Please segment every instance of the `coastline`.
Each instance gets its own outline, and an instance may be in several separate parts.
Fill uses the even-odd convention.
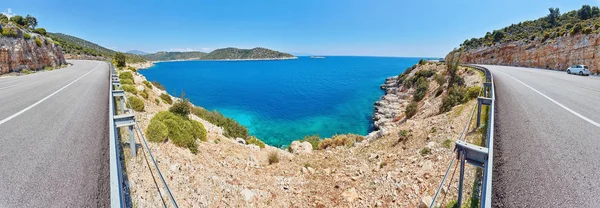
[[[139,70],[142,70],[147,69],[153,67],[156,63],[171,62],[195,61],[248,61],[268,61],[289,60],[294,60],[299,58],[297,57],[285,57],[281,58],[272,58],[250,59],[183,59],[173,60],[153,61],[149,61],[136,63],[128,64],[127,65],[135,68]]]

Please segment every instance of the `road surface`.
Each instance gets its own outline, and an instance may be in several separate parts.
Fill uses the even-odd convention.
[[[493,185],[493,207],[600,207],[600,77],[568,75],[564,72],[538,69],[498,66],[484,66],[490,69],[494,77],[496,96],[495,139]]]
[[[74,65],[67,68],[17,77],[0,78],[0,207],[109,207],[109,201],[108,106],[108,64],[97,61],[71,61]]]

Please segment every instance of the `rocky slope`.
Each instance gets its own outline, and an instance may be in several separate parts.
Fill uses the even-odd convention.
[[[24,69],[33,70],[38,70],[43,69],[46,67],[55,67],[66,64],[65,58],[63,54],[62,48],[51,39],[38,34],[28,32],[17,28],[11,23],[3,25],[2,31],[10,30],[15,35],[4,35],[0,36],[0,74],[3,74],[13,72],[18,72]]]
[[[394,119],[382,120],[380,130],[368,135],[360,142],[315,151],[308,142],[295,142],[288,151],[269,146],[262,149],[254,145],[246,145],[224,136],[222,129],[196,117],[191,117],[202,122],[208,133],[208,141],[198,143],[198,154],[194,155],[188,149],[177,147],[168,141],[164,143],[149,143],[150,148],[179,206],[184,207],[415,207],[427,202],[435,192],[450,160],[454,156],[450,144],[454,142],[469,119],[469,114],[474,108],[475,99],[454,107],[450,112],[438,114],[442,96],[434,96],[437,82],[431,82],[431,87],[419,105],[419,111],[410,119]],[[141,153],[135,158],[126,158],[127,172],[133,203],[139,207],[156,207],[162,204],[150,169]],[[403,110],[400,106],[413,96],[411,90],[404,90],[390,78],[386,83],[387,96],[377,105],[382,117],[402,117]],[[168,104],[150,102],[165,92],[154,87],[145,102],[146,110],[135,114],[144,130],[153,115],[168,108]],[[473,70],[461,69],[459,75],[464,77],[466,86],[481,84],[481,76]],[[444,206],[456,197],[456,176],[452,185],[444,189],[445,200],[437,201]],[[435,70],[435,74],[444,74],[444,65],[427,64],[416,67],[410,74],[423,70]],[[138,90],[143,90],[143,75],[134,72]],[[472,127],[468,139],[474,140],[479,138]],[[467,169],[468,179],[472,179],[476,173],[473,169]],[[279,163],[270,163],[269,158],[276,153]],[[471,190],[471,184],[466,184],[466,190]],[[126,155],[130,150],[124,149]]]
[[[564,70],[572,65],[579,64],[589,65],[591,73],[600,73],[600,34],[577,34],[573,35],[567,34],[567,35],[543,42],[541,40],[529,41],[520,41],[498,44],[491,46],[485,46],[474,49],[467,50],[462,53],[461,61],[463,63],[488,64],[518,66]]]

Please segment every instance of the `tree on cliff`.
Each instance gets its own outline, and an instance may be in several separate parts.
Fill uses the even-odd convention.
[[[126,65],[126,58],[124,54],[120,52],[117,52],[114,57],[114,59],[117,63],[117,67],[125,67]]]
[[[1,13],[0,14],[0,22],[3,23],[7,23],[9,20],[7,16]]]
[[[557,21],[560,16],[560,13],[559,8],[549,8],[549,10],[550,14],[547,16],[547,20],[550,24],[551,27],[554,27],[558,25],[558,21]]]
[[[26,26],[28,24],[24,21],[26,20],[22,17],[23,16],[17,15],[10,17],[10,21],[13,22],[18,25],[22,26]]]
[[[577,16],[578,14],[579,19],[584,20],[586,20],[592,17],[592,10],[591,6],[587,5],[583,5],[581,9],[577,11]]]
[[[25,20],[24,20],[27,26],[33,28],[31,29],[35,29],[35,27],[36,27],[38,23],[36,18],[32,16],[31,17],[28,13],[28,15],[26,15]]]

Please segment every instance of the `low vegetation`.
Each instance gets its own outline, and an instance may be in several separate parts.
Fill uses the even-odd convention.
[[[153,89],[153,85],[151,83],[146,80],[144,80],[143,83],[147,88],[152,89]]]
[[[353,134],[343,134],[339,135],[336,135],[331,138],[326,139],[322,140],[319,144],[318,149],[322,150],[330,148],[335,148],[340,146],[344,146],[349,147],[353,146],[356,142],[360,142],[364,140],[364,137],[359,135]]]
[[[171,103],[172,105],[173,101],[170,95],[166,94],[167,93],[162,93],[159,97],[166,103],[170,105]]]
[[[407,119],[409,119],[416,115],[418,108],[417,103],[413,102],[412,102],[406,106],[405,114]]]
[[[277,151],[271,151],[270,153],[269,151],[268,158],[268,163],[269,165],[274,164],[279,162],[279,156]]]
[[[304,142],[309,142],[314,150],[317,150],[319,147],[320,141],[321,143],[321,137],[320,139],[319,135],[314,135],[310,136],[306,136],[301,140],[299,141]]]
[[[144,111],[145,106],[143,100],[140,99],[134,96],[129,96],[128,99],[129,104],[133,110],[137,111],[139,112]]]
[[[225,117],[220,113],[216,111],[209,111],[203,108],[199,107],[194,107],[191,109],[191,113],[219,127],[223,128],[224,132],[224,136],[231,138],[248,138],[248,131],[246,127],[241,125],[233,119]]]
[[[266,146],[264,142],[254,136],[249,136],[249,138],[248,136],[246,140],[245,138],[246,144],[250,145],[252,144],[258,146],[262,149]]]
[[[197,121],[188,119],[168,111],[163,111],[156,114],[151,120],[151,125],[149,125],[146,131],[150,141],[158,142],[162,142],[167,139],[177,146],[189,148],[192,153],[197,153],[197,145],[196,140],[206,141],[206,131],[203,125]],[[165,135],[165,126],[168,133]]]
[[[151,81],[152,85],[161,90],[166,90],[166,89],[163,85],[156,81],[152,81],[152,83]]]
[[[124,84],[120,86],[122,87],[121,88],[126,92],[133,93],[131,94],[137,95],[138,92],[136,87],[133,85],[128,84]]]

